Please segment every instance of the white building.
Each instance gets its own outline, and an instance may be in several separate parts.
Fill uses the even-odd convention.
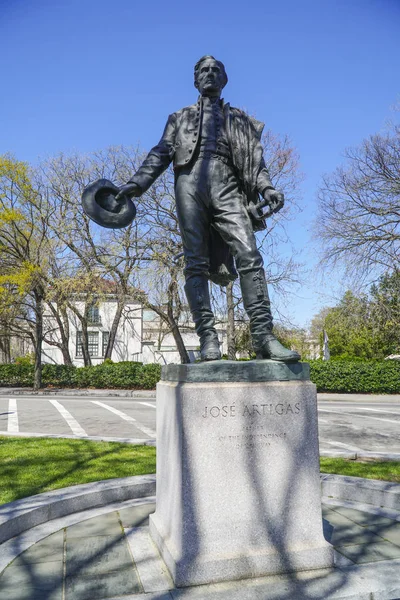
[[[114,362],[129,361],[137,361],[145,363],[158,363],[163,364],[180,363],[180,357],[172,334],[167,330],[165,325],[154,311],[145,308],[139,303],[127,300],[120,321],[111,358]],[[109,297],[90,307],[88,317],[88,348],[93,366],[103,362],[112,324],[117,308],[115,297],[110,293]],[[84,366],[82,347],[82,331],[80,321],[73,311],[68,310],[69,332],[69,352],[74,366]],[[199,341],[194,329],[193,323],[188,323],[186,327],[181,325],[180,331],[191,361],[199,359]],[[42,352],[43,363],[63,364],[63,356],[60,348],[44,341]],[[45,338],[56,342],[62,339],[55,319],[48,308],[45,314]],[[221,326],[217,328],[221,344],[221,351],[226,353],[226,329]],[[82,313],[84,309],[84,301],[76,301],[76,308]]]

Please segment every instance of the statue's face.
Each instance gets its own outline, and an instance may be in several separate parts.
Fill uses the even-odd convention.
[[[202,95],[219,95],[223,87],[224,79],[224,75],[220,67],[216,61],[212,59],[207,59],[201,63],[198,75],[197,76],[197,88]]]

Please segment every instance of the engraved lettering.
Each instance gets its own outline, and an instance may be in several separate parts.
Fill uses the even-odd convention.
[[[255,404],[249,405],[245,404],[242,411],[242,416],[249,417],[276,415],[282,416],[290,414],[297,415],[301,412],[301,403],[297,402],[292,407],[292,403],[262,404]],[[225,418],[235,418],[237,415],[235,403],[234,405],[214,406],[213,407],[205,406],[202,414],[202,418],[206,418],[211,417],[215,419],[220,417]],[[253,429],[258,426],[254,425],[251,426]],[[258,427],[263,428],[260,424]]]

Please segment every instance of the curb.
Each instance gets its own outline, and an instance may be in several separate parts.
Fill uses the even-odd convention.
[[[320,451],[320,456],[328,458],[341,458],[351,460],[365,460],[385,462],[386,461],[400,461],[400,453],[394,453],[372,452],[367,451],[357,452],[351,452],[343,450],[334,451],[326,450],[324,451]]]
[[[147,398],[156,398],[156,390],[151,390],[101,389],[61,388],[43,388],[39,391],[34,391],[33,388],[26,388],[22,387],[18,388],[10,388],[0,387],[0,396],[28,395],[37,396],[49,395],[76,396],[104,396],[108,397]]]
[[[339,500],[348,501],[372,505],[376,507],[384,508],[400,512],[400,484],[389,482],[370,479],[329,474],[321,474],[321,490],[322,496]]]
[[[151,496],[155,496],[156,482],[156,475],[144,475],[125,478],[120,478],[68,487],[63,489],[36,495],[0,506],[0,544],[31,528],[53,519],[80,512],[86,509],[105,506],[112,503]],[[326,474],[321,474],[321,493],[323,497],[344,501],[356,502],[400,512],[400,484],[360,478]]]
[[[156,475],[144,475],[125,478],[120,478],[69,487],[29,497],[0,506],[0,544],[16,536],[25,531],[50,520],[72,514],[90,508],[101,507],[111,503],[118,502],[155,495]]]
[[[133,445],[156,446],[156,438],[127,438],[104,436],[88,436],[69,434],[52,434],[46,433],[24,432],[10,432],[0,431],[0,437],[25,438],[42,438],[61,439],[86,440],[100,442],[109,442],[124,443]]]

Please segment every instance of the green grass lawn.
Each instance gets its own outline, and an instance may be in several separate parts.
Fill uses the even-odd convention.
[[[42,438],[22,438],[0,437],[0,504],[36,494],[73,485],[86,483],[113,478],[155,473],[156,463],[156,448],[148,446],[136,446],[122,443],[81,440]],[[321,458],[321,472],[384,480],[400,483],[400,462],[363,463],[341,459]]]
[[[381,480],[400,483],[400,462],[360,462],[352,460],[347,460],[336,458],[320,458],[321,473],[329,473],[350,476]]]
[[[28,496],[73,485],[86,483],[113,478],[155,473],[155,465],[156,448],[148,446],[136,446],[122,443],[81,440],[42,438],[22,438],[0,437],[0,504],[10,502]]]

